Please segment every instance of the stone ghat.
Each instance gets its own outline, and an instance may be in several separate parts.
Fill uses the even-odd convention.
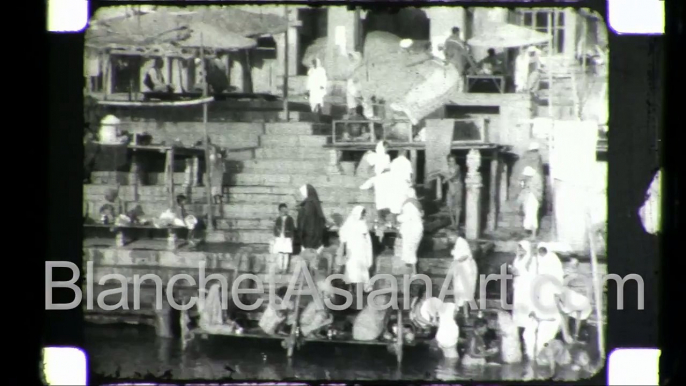
[[[134,306],[134,277],[152,274],[159,276],[164,287],[174,275],[186,274],[194,279],[196,284],[192,285],[185,280],[180,280],[173,285],[178,299],[197,295],[197,284],[200,278],[200,264],[205,263],[205,277],[215,274],[225,277],[229,286],[233,285],[235,278],[244,273],[251,273],[263,282],[262,289],[256,296],[267,300],[271,288],[286,285],[293,277],[293,271],[301,259],[297,256],[292,257],[289,273],[271,274],[269,269],[275,265],[275,256],[269,254],[265,249],[252,246],[234,246],[221,252],[161,251],[101,248],[90,247],[84,249],[84,271],[87,271],[87,263],[92,261],[92,283],[94,283],[94,299],[106,289],[119,288],[120,284],[112,279],[102,285],[98,284],[106,275],[119,274],[126,280],[129,310]],[[418,271],[430,277],[433,296],[438,296],[442,290],[452,259],[446,251],[418,260]],[[378,274],[389,274],[397,278],[399,300],[404,299],[405,286],[402,275],[409,273],[404,265],[391,251],[386,251],[376,258],[374,271]],[[584,281],[591,278],[591,263],[580,263],[576,265],[565,262],[565,273],[579,275],[578,279],[569,283],[572,288],[588,296],[594,306],[595,302],[593,294],[587,292]],[[151,279],[140,283],[140,312],[147,315],[154,313],[152,307],[157,296],[155,284]],[[512,257],[507,254],[500,254],[494,258],[490,256],[478,257],[478,250],[477,257],[480,273],[486,275],[499,272],[499,264],[509,263]],[[325,272],[328,262],[335,254],[335,247],[329,247],[324,251],[319,268]],[[500,284],[492,282],[486,289],[487,293],[498,292]],[[601,275],[605,275],[607,270],[606,264],[600,263],[599,270]],[[122,310],[112,313],[129,315],[133,311]],[[247,288],[252,281],[244,280],[240,288]],[[95,301],[93,312],[110,312],[99,309]],[[447,291],[446,301],[452,300],[452,291]],[[389,284],[381,280],[376,286],[385,286]],[[421,280],[415,280],[413,286],[422,284]],[[589,319],[594,322],[596,317],[594,312]],[[116,300],[108,300],[109,305]],[[254,317],[258,317],[259,309]]]

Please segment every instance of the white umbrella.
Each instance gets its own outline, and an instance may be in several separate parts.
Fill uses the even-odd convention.
[[[511,24],[505,24],[496,26],[484,34],[469,39],[467,43],[471,46],[477,47],[500,48],[511,48],[546,43],[550,41],[551,35],[536,31],[532,29]]]

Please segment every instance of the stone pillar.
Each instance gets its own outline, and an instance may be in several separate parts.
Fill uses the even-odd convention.
[[[275,70],[273,73],[274,79],[272,84],[275,86],[273,91],[275,95],[283,96],[283,75],[285,68],[285,55],[286,45],[285,34],[280,34],[273,36],[276,44],[276,61]]]
[[[451,33],[451,29],[456,26],[460,28],[462,33],[462,39],[467,38],[464,35],[467,30],[466,21],[466,10],[462,7],[449,7],[430,7],[425,9],[425,13],[430,20],[430,37],[433,54],[444,59],[443,52],[438,50],[439,46],[442,46]]]
[[[114,81],[112,58],[108,53],[105,57],[105,72],[103,76],[104,86],[103,84],[105,94],[108,95],[112,94]],[[144,79],[144,75],[140,76]]]
[[[162,310],[154,309],[156,317],[156,333],[158,337],[167,338],[173,338],[172,317],[172,310],[170,304],[166,301],[162,300]]]
[[[467,173],[465,181],[466,183],[466,212],[465,231],[467,240],[474,240],[480,238],[481,224],[481,199],[482,177],[479,172],[479,168],[481,165],[481,156],[479,150],[471,149],[467,156]]]
[[[118,230],[115,237],[115,245],[120,248],[124,247],[126,243],[124,235],[122,230]]]
[[[329,149],[329,162],[327,168],[327,174],[332,175],[338,175],[342,174],[339,162],[340,156],[340,151],[335,149]]]
[[[299,60],[299,54],[298,56],[300,42],[299,41],[299,35],[297,27],[290,27],[288,30],[288,40],[287,44],[288,54],[288,76],[297,76],[297,72]],[[291,25],[295,25],[298,21],[299,10],[295,7],[287,7],[287,18]]]
[[[327,15],[328,20],[327,33],[326,61],[327,71],[330,80],[342,80],[347,79],[349,62],[347,55],[357,50],[359,42],[359,29],[361,25],[359,11],[351,11],[343,6],[333,6],[328,8]]]
[[[489,201],[487,223],[487,227],[489,231],[493,231],[497,228],[498,212],[499,208],[498,203],[498,195],[500,190],[498,185],[499,179],[499,153],[497,149],[493,151],[493,153],[490,162],[489,191]]]
[[[571,8],[567,8],[562,11],[564,20],[563,55],[568,59],[574,59],[576,52],[577,21],[578,16],[577,11]],[[582,31],[582,34],[586,34],[585,27]],[[583,39],[583,35],[581,38]]]
[[[505,159],[501,157],[499,164],[500,165],[499,178],[499,208],[503,208],[505,204],[508,199],[508,181],[509,167],[505,161]]]
[[[176,250],[177,244],[177,238],[176,231],[172,229],[169,229],[168,233],[167,242],[167,250],[173,251]]]
[[[418,162],[418,152],[416,149],[412,149],[411,151],[410,149],[410,159],[412,167],[412,183],[415,184],[417,183],[417,174],[418,168],[417,170]]]
[[[480,7],[474,9],[474,22],[472,30],[474,36],[476,36],[489,32],[494,26],[508,23],[509,10],[507,8],[493,7]],[[487,54],[488,47],[472,47],[472,53],[476,61],[483,59]]]

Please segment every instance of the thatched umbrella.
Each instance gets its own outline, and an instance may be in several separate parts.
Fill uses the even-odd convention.
[[[188,16],[192,22],[200,22],[209,24],[227,31],[230,31],[248,37],[254,37],[264,35],[271,35],[283,33],[289,28],[288,20],[284,17],[272,14],[257,13],[241,10],[234,7],[226,6],[218,7],[205,7],[189,12]]]
[[[188,48],[205,47],[222,50],[234,50],[250,48],[256,46],[256,41],[227,29],[223,29],[219,25],[201,21],[194,18],[193,14],[176,14],[166,11],[161,11],[124,19],[119,19],[101,23],[95,28],[90,28],[86,34],[86,45],[91,47],[126,46],[136,47],[145,46],[159,46],[166,49],[172,50],[174,46]],[[201,35],[204,42],[201,42]]]
[[[187,48],[196,48],[205,47],[217,50],[237,50],[253,48],[257,45],[257,41],[229,31],[223,30],[218,27],[209,24],[194,22],[188,28],[189,33],[187,38],[174,43],[176,45]]]
[[[186,24],[181,23],[178,17],[164,12],[155,12],[134,17],[124,18],[119,18],[101,22],[93,26],[86,31],[86,46],[97,48],[103,48],[117,46],[128,46],[135,47],[167,44],[188,38],[190,33]]]

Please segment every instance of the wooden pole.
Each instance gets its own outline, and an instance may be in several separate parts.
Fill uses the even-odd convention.
[[[210,141],[207,124],[208,118],[208,103],[203,103],[203,123],[205,140],[204,141],[206,169],[206,177],[205,186],[207,203],[208,225],[214,230],[216,229],[213,216],[212,194],[211,190],[212,184],[211,178],[213,170],[213,166],[210,159],[209,142]],[[207,66],[205,61],[203,37],[201,33],[201,49],[200,53],[202,65],[203,77],[203,97],[207,97],[208,93],[207,70]]]
[[[173,147],[167,150],[166,159],[166,168],[167,184],[169,197],[170,207],[175,209],[176,205],[176,201],[174,195],[174,151]]]
[[[548,46],[548,66],[547,70],[548,78],[548,109],[551,125],[548,138],[548,157],[550,165],[549,172],[551,199],[552,206],[551,220],[552,224],[551,228],[553,239],[557,238],[556,224],[554,207],[554,181],[553,166],[551,160],[554,149],[554,125],[555,119],[553,111],[553,94],[552,55],[552,51],[554,48],[554,35],[552,29],[552,14],[548,13],[547,17],[548,31],[550,34],[550,38]]]
[[[553,87],[552,64],[552,52],[554,44],[554,40],[552,26],[552,13],[547,13],[547,21],[548,27],[547,29],[551,36],[549,41],[548,48],[548,66],[547,70],[548,78],[548,107],[549,117],[553,120]]]
[[[601,281],[599,276],[597,259],[594,236],[592,232],[592,223],[590,213],[587,212],[587,225],[588,223],[587,231],[589,239],[591,258],[593,281],[595,304],[595,310],[597,322],[598,348],[600,354],[600,358],[604,363],[605,355],[604,319],[603,318],[602,311],[603,307]]]
[[[288,91],[289,83],[288,85],[289,59],[289,36],[288,29],[287,27],[284,33],[284,64],[283,87],[283,109],[285,117],[285,122],[290,120],[289,114],[288,95]],[[285,16],[288,24],[290,23],[289,16],[289,9],[287,5],[285,5]]]
[[[292,357],[295,348],[298,337],[297,332],[299,329],[300,306],[300,302],[302,286],[302,281],[303,277],[300,275],[297,286],[298,291],[295,304],[295,308],[294,312],[295,316],[290,335],[290,343],[287,349],[287,357]]]

